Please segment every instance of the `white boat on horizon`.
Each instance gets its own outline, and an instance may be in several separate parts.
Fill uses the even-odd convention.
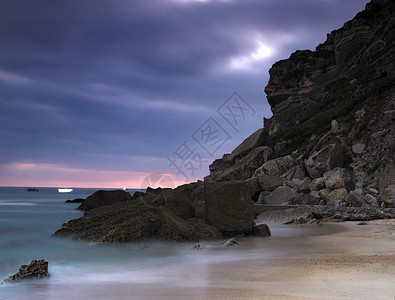
[[[58,188],[58,193],[68,193],[73,191],[73,189],[69,188]]]

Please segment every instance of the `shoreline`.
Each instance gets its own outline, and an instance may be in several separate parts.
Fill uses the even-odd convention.
[[[333,234],[312,236],[308,237],[310,247],[314,247],[314,251],[297,256],[289,255],[269,260],[247,259],[242,258],[238,261],[223,265],[212,266],[209,270],[209,286],[205,289],[184,289],[177,294],[170,290],[161,299],[324,299],[392,299],[395,295],[395,232],[395,219],[388,220],[376,220],[368,222],[368,225],[355,225],[359,222],[349,222],[338,224],[344,229]]]
[[[124,257],[122,263],[118,260],[99,262],[114,251],[99,245],[98,252],[107,251],[94,259],[78,264],[67,261],[50,264],[51,279],[41,281],[30,281],[3,285],[6,290],[0,291],[0,298],[13,299],[12,295],[19,299],[39,299],[38,295],[59,299],[237,299],[393,299],[395,292],[393,285],[395,277],[395,219],[369,221],[367,225],[361,226],[354,222],[296,225],[268,224],[272,231],[272,237],[267,238],[247,237],[239,237],[240,245],[225,247],[218,241],[200,242],[204,246],[199,250],[193,250],[194,243],[167,245],[160,249],[157,245],[148,243],[143,245],[157,253],[165,252],[163,258],[158,257],[154,262],[148,257],[134,261],[138,256],[137,248],[143,246],[138,243],[127,244],[116,252]],[[127,249],[136,253],[129,255]],[[18,289],[17,295],[12,291]]]

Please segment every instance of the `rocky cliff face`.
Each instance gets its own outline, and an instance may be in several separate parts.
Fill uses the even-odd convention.
[[[257,203],[325,205],[341,207],[395,207],[395,121],[394,57],[395,31],[394,1],[385,0],[373,0],[366,5],[366,9],[358,14],[341,28],[328,34],[326,41],[318,46],[315,51],[306,50],[294,52],[288,59],[275,63],[270,70],[270,79],[265,91],[273,112],[272,118],[264,120],[264,128],[259,130],[249,137],[229,155],[215,161],[210,167],[210,174],[206,181],[259,178],[262,190]],[[272,182],[281,183],[274,189],[268,189]],[[259,162],[258,169],[253,162]]]
[[[356,90],[363,89],[363,86],[379,79],[394,78],[394,2],[387,0],[374,0],[367,4],[365,10],[357,14],[354,19],[346,23],[343,27],[328,34],[326,41],[318,46],[315,51],[306,50],[294,52],[289,58],[275,63],[269,71],[270,79],[265,91],[274,116],[265,120],[264,127],[272,134],[310,116],[317,111],[330,104],[340,100],[333,91],[337,85],[344,85],[344,81],[351,81]]]

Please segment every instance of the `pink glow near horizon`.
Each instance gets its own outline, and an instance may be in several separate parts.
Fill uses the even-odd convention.
[[[7,186],[14,187],[18,186],[29,187],[63,187],[86,188],[129,188],[144,189],[149,186],[154,188],[161,187],[169,187],[173,188],[180,185],[187,183],[178,176],[171,174],[119,171],[97,170],[70,168],[64,166],[43,164],[23,163],[13,163],[1,167],[2,171],[0,175],[0,186]]]

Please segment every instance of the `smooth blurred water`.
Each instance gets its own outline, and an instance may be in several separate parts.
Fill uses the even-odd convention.
[[[159,298],[162,289],[175,290],[180,287],[187,288],[197,288],[201,290],[210,285],[210,271],[214,266],[243,259],[269,259],[283,255],[308,254],[310,250],[306,245],[309,236],[323,234],[329,228],[328,234],[334,231],[334,227],[310,226],[288,226],[274,225],[270,227],[273,237],[268,239],[256,238],[241,238],[241,244],[236,247],[224,248],[219,241],[203,242],[204,248],[200,251],[192,250],[193,244],[189,243],[181,244],[172,243],[148,242],[113,244],[96,244],[85,242],[80,242],[50,237],[64,222],[80,217],[83,213],[75,208],[80,204],[64,203],[66,199],[85,198],[93,193],[96,189],[74,189],[73,193],[59,194],[55,188],[40,188],[40,192],[27,192],[25,188],[0,188],[0,281],[16,272],[22,264],[27,264],[33,259],[43,258],[49,262],[50,279],[0,284],[0,299],[122,299]]]

